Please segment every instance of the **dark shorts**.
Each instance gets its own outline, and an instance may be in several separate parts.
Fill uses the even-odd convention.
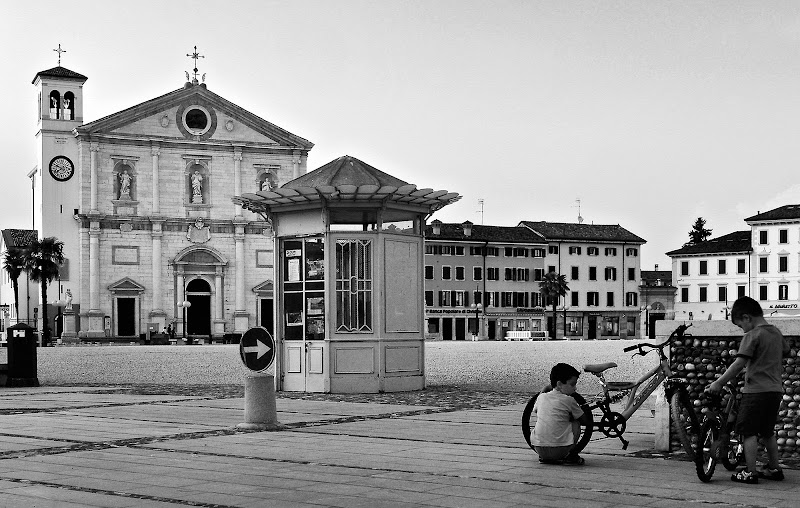
[[[782,399],[782,393],[776,392],[764,392],[760,393],[748,393],[742,394],[735,431],[745,437],[756,435],[763,438],[767,438],[773,435]]]
[[[565,458],[571,452],[575,445],[568,445],[566,446],[553,446],[549,447],[543,446],[534,446],[534,450],[539,456],[541,460],[560,460]]]

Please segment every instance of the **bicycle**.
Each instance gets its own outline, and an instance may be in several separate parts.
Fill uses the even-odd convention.
[[[626,422],[631,416],[657,388],[663,381],[670,403],[672,416],[683,448],[690,459],[694,461],[698,432],[700,428],[699,421],[691,403],[685,384],[686,380],[674,377],[667,356],[664,351],[673,341],[681,339],[690,325],[682,324],[673,331],[667,340],[660,344],[641,343],[624,348],[624,352],[637,351],[633,356],[644,356],[653,351],[658,351],[659,364],[635,382],[605,381],[604,372],[618,365],[613,362],[585,365],[583,370],[597,377],[603,391],[591,398],[589,403],[578,393],[572,395],[583,409],[590,417],[590,424],[581,426],[581,433],[574,450],[577,454],[588,444],[594,431],[599,431],[607,437],[616,437],[621,440],[623,449],[627,449],[629,443],[623,436],[626,429]],[[534,405],[539,395],[535,394],[527,403],[522,413],[522,430],[527,443],[532,449],[531,436],[535,423],[531,418]],[[611,405],[628,397],[621,412],[612,411]],[[595,422],[593,412],[598,409],[602,415],[599,420]]]
[[[724,397],[721,393],[710,393],[706,395],[709,400],[708,409],[703,418],[695,461],[698,478],[704,482],[710,482],[715,470],[716,464],[719,460],[727,470],[734,471],[743,460],[743,442],[740,435],[735,432],[735,425],[738,413],[740,397],[737,393],[735,382],[730,382],[727,387],[728,395],[724,410],[720,412],[721,403]]]

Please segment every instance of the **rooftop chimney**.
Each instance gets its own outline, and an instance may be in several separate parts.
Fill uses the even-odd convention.
[[[465,237],[469,237],[471,236],[473,223],[467,220],[462,224],[463,228],[464,235]]]
[[[433,235],[440,235],[441,231],[441,226],[442,222],[440,220],[436,219],[436,220],[432,221],[431,226],[432,224],[432,231]]]

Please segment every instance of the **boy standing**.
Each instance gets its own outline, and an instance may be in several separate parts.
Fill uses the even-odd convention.
[[[576,390],[576,384],[580,373],[573,367],[564,363],[559,363],[551,369],[550,379],[552,390],[543,391],[537,398],[531,414],[538,416],[531,438],[531,442],[542,463],[559,464],[573,464],[582,465],[585,460],[576,453],[573,453],[573,448],[579,437],[581,424],[585,425],[589,423],[588,417],[572,396]]]
[[[728,381],[732,380],[746,367],[745,381],[735,431],[742,435],[747,469],[733,474],[731,479],[738,483],[757,484],[759,477],[774,480],[783,480],[784,476],[779,464],[778,446],[774,430],[782,398],[783,390],[781,379],[782,359],[789,351],[788,344],[779,330],[765,321],[760,304],[750,297],[741,297],[735,301],[731,311],[731,321],[745,332],[740,344],[736,359],[728,368],[722,376],[706,387],[706,391],[719,392]],[[761,471],[756,471],[758,437],[762,437],[768,456],[768,465]]]

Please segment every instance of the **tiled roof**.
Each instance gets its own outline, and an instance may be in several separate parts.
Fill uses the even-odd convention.
[[[353,157],[345,155],[330,162],[283,185],[282,188],[312,187],[347,185],[369,185],[401,187],[409,183],[381,171]]]
[[[428,225],[425,230],[425,239],[430,241],[437,240],[474,242],[509,243],[529,243],[545,244],[546,242],[542,236],[526,228],[517,226],[511,227],[480,225],[473,225],[471,235],[465,236],[462,224],[452,223],[440,223],[441,230],[439,235],[434,235],[432,226]]]
[[[52,77],[64,79],[80,80],[85,82],[88,78],[85,76],[60,66],[58,66],[47,70],[41,71],[37,73],[32,81],[32,84],[36,82],[36,77]]]
[[[590,241],[622,242],[629,243],[646,243],[646,241],[618,225],[604,225],[569,223],[560,223],[541,221],[522,221],[519,226],[524,226],[540,234],[549,241],[554,240],[581,241],[581,242]]]
[[[766,221],[783,220],[800,219],[800,205],[796,204],[791,205],[786,205],[772,210],[749,217],[744,220],[747,222],[755,222]]]
[[[670,286],[672,283],[672,271],[655,270],[657,271],[649,271],[641,270],[641,285],[648,286],[656,286],[656,281],[660,280],[663,286]]]
[[[667,256],[675,256],[699,254],[717,254],[741,252],[747,252],[751,251],[751,231],[739,231],[703,242],[696,244],[683,247],[666,253]]]
[[[2,231],[3,242],[6,248],[23,247],[29,247],[38,237],[38,232],[34,230],[10,229],[6,229]]]

